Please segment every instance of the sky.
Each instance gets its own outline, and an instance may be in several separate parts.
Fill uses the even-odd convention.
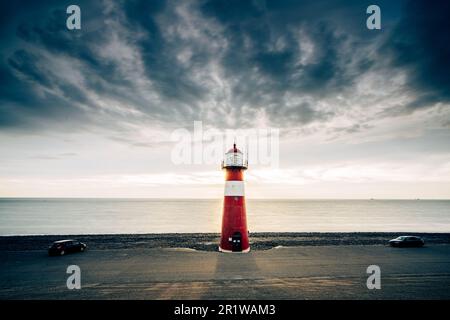
[[[245,195],[250,198],[450,199],[450,5],[450,1],[265,1],[221,0],[145,1],[18,1],[0,3],[0,197],[219,198],[223,196],[224,176],[219,166],[224,153],[236,138],[239,148],[261,150],[263,145],[245,139],[239,132],[243,129],[259,133],[270,132],[270,162],[265,162],[250,152]],[[381,30],[369,30],[366,26],[367,6],[377,4],[381,10]],[[81,10],[81,30],[68,30],[66,7],[77,4]],[[192,161],[176,161],[177,149],[188,146]],[[208,146],[218,146],[210,160],[205,160]],[[199,124],[211,136],[194,133]]]

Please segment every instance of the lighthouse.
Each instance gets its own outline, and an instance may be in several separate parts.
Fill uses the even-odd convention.
[[[244,179],[243,174],[248,166],[248,159],[244,159],[243,153],[237,149],[235,142],[232,148],[225,154],[225,158],[222,164],[222,169],[225,170],[225,186],[223,210],[222,223],[221,238],[219,247],[219,251],[224,252],[250,252],[247,226],[246,211],[244,191]]]

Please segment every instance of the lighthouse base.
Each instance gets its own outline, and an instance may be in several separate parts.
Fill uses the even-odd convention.
[[[250,247],[244,250],[240,251],[235,251],[224,249],[219,246],[219,252],[228,253],[248,253],[250,251]]]

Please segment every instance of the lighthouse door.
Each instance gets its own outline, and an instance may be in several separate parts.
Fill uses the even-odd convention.
[[[234,232],[232,236],[232,251],[234,252],[238,252],[242,251],[242,236],[240,232]]]

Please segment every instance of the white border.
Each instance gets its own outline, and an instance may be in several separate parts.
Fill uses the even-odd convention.
[[[236,181],[232,180],[230,181],[226,181],[225,186],[225,190],[224,195],[227,196],[244,196],[244,182],[242,181]]]
[[[219,252],[228,253],[248,253],[250,251],[250,247],[244,250],[240,251],[236,251],[228,250],[224,249],[219,246]]]

